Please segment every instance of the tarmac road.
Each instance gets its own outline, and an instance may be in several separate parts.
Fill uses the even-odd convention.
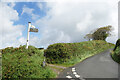
[[[108,50],[107,50],[103,52],[91,57],[87,59],[72,67],[66,69],[62,72],[59,74],[58,78],[62,78],[71,79],[75,78],[73,79],[86,80],[94,80],[92,79],[97,80],[99,80],[100,77],[102,80],[118,80],[117,77],[118,79],[118,63],[114,62],[111,57],[110,54],[111,49],[110,49]],[[115,77],[116,79],[114,79]]]

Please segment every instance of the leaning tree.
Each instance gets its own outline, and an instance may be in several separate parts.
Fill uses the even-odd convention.
[[[86,34],[84,38],[90,40],[88,41],[92,40],[92,34]]]
[[[88,35],[88,33],[85,37],[85,38],[89,38],[93,40],[106,40],[107,37],[111,36],[111,31],[113,30],[112,26],[108,25],[110,26],[102,27],[101,27],[97,29],[94,31],[92,31],[94,32]],[[90,35],[91,35],[91,36],[90,37]]]

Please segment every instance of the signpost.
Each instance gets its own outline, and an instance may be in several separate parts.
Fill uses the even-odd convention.
[[[30,32],[38,32],[38,29],[34,28],[30,28]]]
[[[31,25],[31,22],[28,22],[28,31],[27,38],[26,49],[28,49],[29,43],[29,32],[38,32],[38,29],[35,28],[35,26]]]

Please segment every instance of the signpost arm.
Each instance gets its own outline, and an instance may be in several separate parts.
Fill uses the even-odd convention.
[[[26,49],[28,49],[29,43],[29,32],[31,24],[31,22],[28,22],[28,29],[27,40]]]

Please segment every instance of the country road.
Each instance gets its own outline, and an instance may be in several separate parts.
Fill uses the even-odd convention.
[[[119,80],[117,79],[118,77],[118,64],[112,60],[111,55],[110,57],[110,53],[111,49],[110,49],[108,50],[107,50],[103,52],[89,58],[74,66],[66,69],[62,72],[59,74],[58,78],[62,78],[71,79],[75,78],[73,79],[86,80],[99,80],[100,77],[100,80]]]

